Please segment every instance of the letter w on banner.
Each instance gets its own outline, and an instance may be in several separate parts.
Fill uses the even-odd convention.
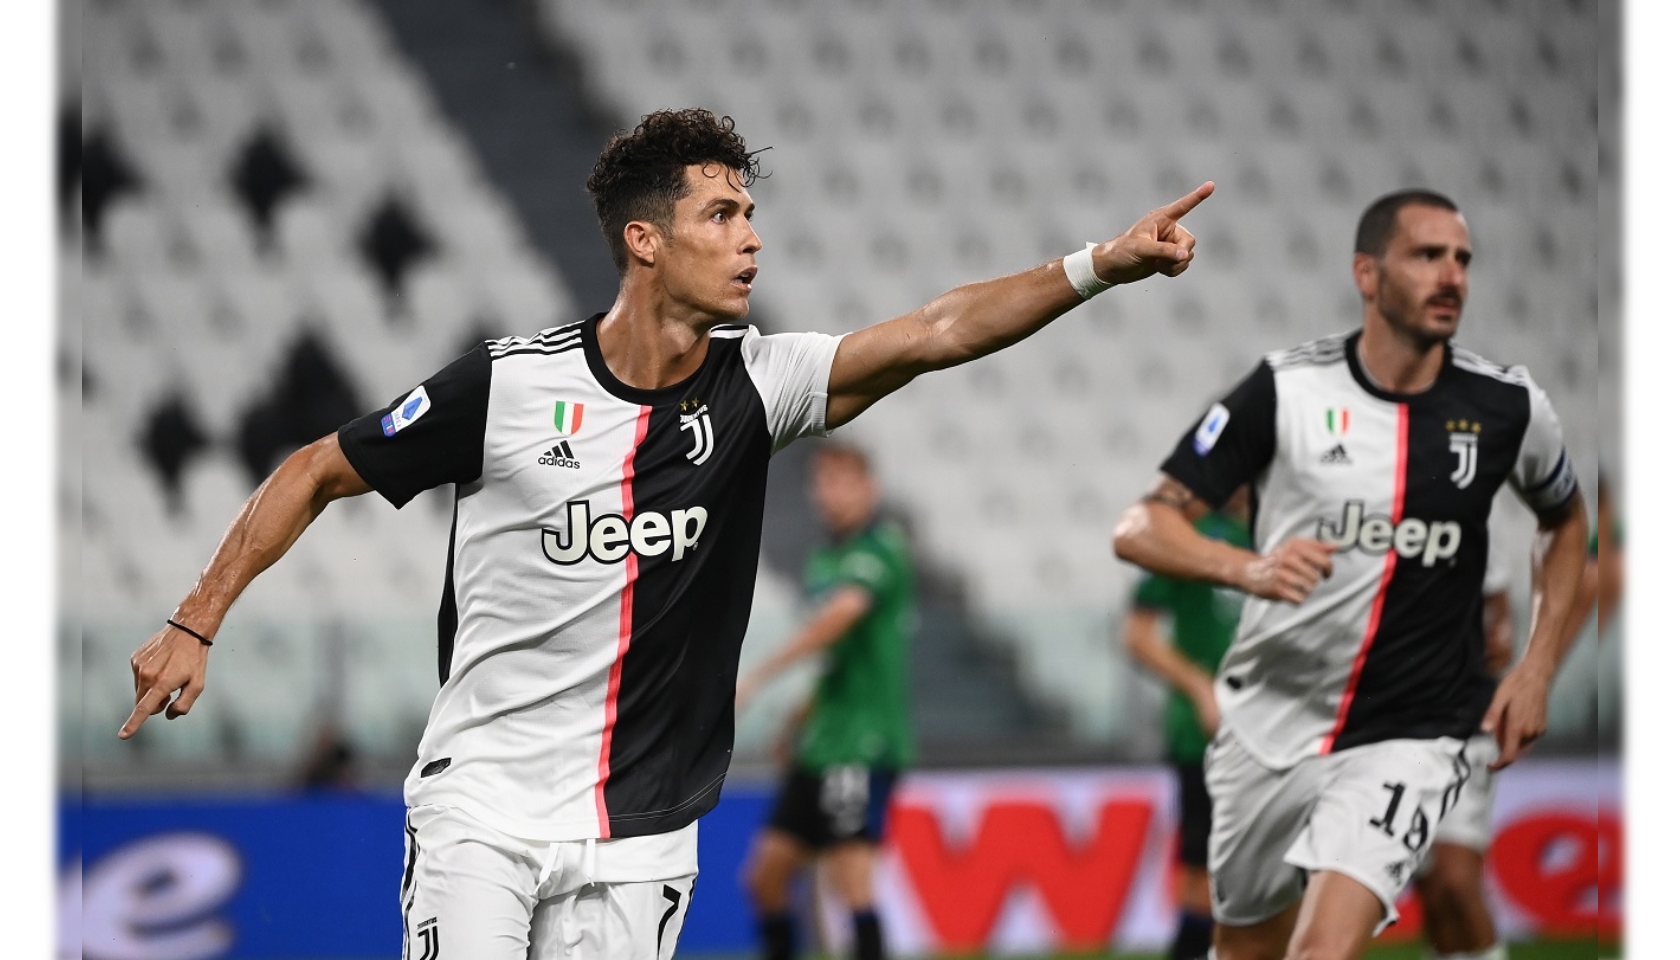
[[[890,819],[881,876],[885,926],[892,952],[908,955],[947,952],[1040,953],[1057,950],[1085,951],[1130,944],[1164,945],[1171,933],[1171,877],[1166,871],[1172,848],[1172,781],[1165,769],[1122,772],[1041,772],[919,774],[905,784]]]

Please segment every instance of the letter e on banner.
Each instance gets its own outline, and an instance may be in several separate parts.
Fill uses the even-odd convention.
[[[1488,862],[1505,896],[1532,918],[1541,932],[1549,936],[1584,937],[1600,933],[1598,905],[1611,888],[1600,889],[1600,825],[1575,811],[1551,811],[1525,816],[1501,830],[1489,848]],[[1606,838],[1620,842],[1620,829],[1606,832]],[[1620,860],[1619,853],[1612,855],[1612,861]]]

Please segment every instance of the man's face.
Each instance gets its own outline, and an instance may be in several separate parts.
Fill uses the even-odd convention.
[[[812,461],[811,495],[814,503],[825,524],[831,531],[843,533],[861,527],[873,513],[876,505],[877,493],[872,477],[864,467],[849,457],[819,453]]]
[[[1374,304],[1381,315],[1398,334],[1426,345],[1444,341],[1455,336],[1467,294],[1471,252],[1467,227],[1461,213],[1414,203],[1399,210],[1393,235],[1380,258],[1356,254],[1356,275],[1362,295]]]
[[[667,292],[676,301],[722,322],[738,321],[747,315],[751,283],[757,272],[755,254],[763,246],[749,222],[755,205],[740,183],[739,174],[718,164],[695,164],[686,169],[687,194],[675,203],[670,228],[665,234],[661,271]]]

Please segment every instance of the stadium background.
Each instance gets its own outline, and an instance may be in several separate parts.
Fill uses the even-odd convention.
[[[918,381],[842,432],[875,454],[893,511],[910,526],[925,578],[913,672],[924,774],[906,791],[903,852],[889,863],[912,948],[1158,947],[1171,812],[1156,761],[1161,689],[1119,654],[1114,635],[1132,574],[1107,553],[1108,530],[1178,433],[1261,353],[1358,322],[1347,266],[1354,219],[1371,197],[1404,184],[1441,188],[1464,206],[1479,254],[1462,342],[1487,357],[1528,365],[1556,401],[1584,479],[1616,467],[1619,381],[1618,4],[1311,0],[1175,3],[742,0],[88,1],[63,5],[60,409],[63,419],[59,671],[64,903],[79,906],[91,956],[394,956],[400,842],[394,800],[436,684],[432,620],[447,532],[447,494],[425,497],[399,514],[378,501],[338,503],[235,607],[195,715],[120,744],[112,735],[132,701],[126,657],[184,593],[245,495],[287,452],[405,389],[483,336],[528,332],[606,307],[614,279],[581,183],[606,136],[656,107],[699,104],[733,116],[772,174],[753,189],[766,246],[752,319],[764,329],[845,331],[901,312],[951,286],[1052,258],[1208,178],[1221,188],[1192,225],[1201,239],[1196,274],[1101,297],[1005,355]],[[1587,636],[1560,679],[1544,759],[1500,792],[1512,873],[1495,881],[1502,921],[1517,937],[1617,932],[1617,838],[1603,878],[1577,824],[1619,796],[1617,638]],[[685,952],[744,949],[731,854],[754,824],[771,771],[765,747],[809,671],[783,681],[743,718],[729,800],[706,823],[706,869]],[[794,572],[816,532],[803,498],[803,444],[777,459],[747,663],[775,646],[800,615]],[[1069,844],[1062,860],[988,861],[988,830]],[[989,871],[987,902],[942,902],[937,880],[955,868]],[[1517,571],[1532,527],[1503,510],[1502,545]]]

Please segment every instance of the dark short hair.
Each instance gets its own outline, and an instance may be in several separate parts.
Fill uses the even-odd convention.
[[[624,227],[633,220],[651,221],[668,230],[676,203],[687,193],[686,168],[694,164],[717,163],[739,174],[743,187],[749,186],[759,177],[758,161],[734,129],[734,120],[728,116],[719,117],[704,108],[648,113],[633,131],[615,133],[600,155],[586,184],[615,264],[621,276],[628,268],[628,251],[623,238]]]
[[[1355,252],[1380,257],[1393,236],[1398,213],[1407,206],[1421,205],[1457,212],[1458,208],[1452,200],[1437,192],[1420,189],[1409,189],[1391,193],[1373,202],[1361,216],[1356,232]]]

